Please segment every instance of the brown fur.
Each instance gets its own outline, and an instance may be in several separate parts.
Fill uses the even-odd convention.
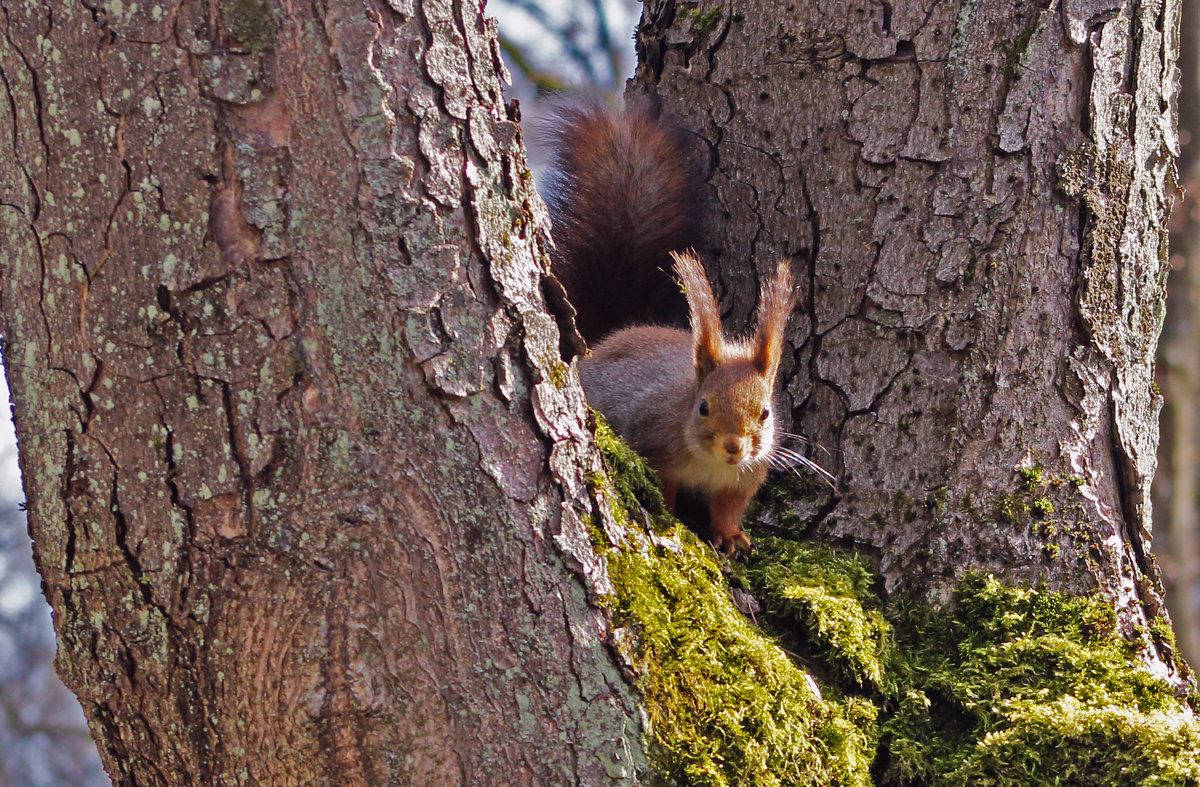
[[[553,221],[552,271],[563,285],[575,309],[577,330],[592,344],[614,330],[631,324],[681,322],[687,308],[670,273],[671,253],[700,244],[700,181],[687,153],[687,136],[683,131],[660,120],[647,106],[637,105],[616,113],[597,99],[578,100],[560,105],[545,133],[553,156],[544,193]]]
[[[693,332],[658,326],[637,326],[620,330],[595,347],[591,357],[580,361],[581,378],[590,403],[608,419],[612,427],[644,455],[663,481],[665,500],[672,509],[680,487],[698,492],[708,500],[714,543],[728,553],[751,546],[740,526],[746,505],[766,477],[768,458],[775,444],[773,404],[775,384],[783,343],[782,332],[792,305],[790,274],[782,262],[762,294],[758,328],[751,342],[727,341],[722,332],[715,298],[698,260],[690,255],[676,255],[676,270],[687,289]]]
[[[588,400],[660,475],[669,509],[682,487],[708,499],[714,543],[728,553],[751,546],[740,526],[747,504],[764,479],[775,441],[773,401],[787,318],[793,305],[793,284],[786,263],[780,262],[771,281],[761,289],[758,328],[750,341],[730,341],[723,335],[718,304],[700,260],[686,249],[697,245],[699,182],[686,156],[685,136],[642,107],[614,113],[595,100],[561,107],[550,135],[556,157],[546,198],[552,212],[555,247],[553,269],[577,312],[576,325],[594,350],[578,364]],[[670,322],[686,312],[691,331],[646,323]],[[678,283],[667,273],[673,259]]]

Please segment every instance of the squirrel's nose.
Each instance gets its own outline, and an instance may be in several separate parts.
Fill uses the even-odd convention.
[[[740,454],[742,449],[741,440],[735,437],[728,437],[724,441],[723,448],[726,454],[731,458],[737,458]]]

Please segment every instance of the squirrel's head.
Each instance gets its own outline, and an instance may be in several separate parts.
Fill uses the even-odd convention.
[[[702,453],[734,466],[758,466],[765,462],[775,443],[774,392],[783,346],[783,332],[794,301],[793,285],[787,264],[781,260],[772,279],[760,292],[758,323],[754,336],[748,341],[729,341],[723,335],[717,303],[703,268],[696,256],[691,252],[674,255],[676,272],[682,282],[689,305],[697,379],[697,391],[689,421],[689,434]]]
[[[758,466],[766,460],[775,443],[774,380],[763,375],[747,360],[740,360],[718,365],[700,380],[689,421],[689,435],[702,454],[732,466]]]

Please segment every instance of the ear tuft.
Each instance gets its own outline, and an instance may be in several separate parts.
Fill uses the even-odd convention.
[[[760,295],[758,326],[754,342],[754,364],[758,371],[773,382],[780,364],[783,342],[783,333],[796,299],[795,290],[788,263],[781,260],[771,281],[762,288]]]
[[[703,378],[717,366],[724,356],[724,344],[721,329],[719,311],[716,300],[704,269],[694,251],[681,253],[671,252],[675,263],[674,268],[687,299],[694,345],[695,364],[699,378]]]

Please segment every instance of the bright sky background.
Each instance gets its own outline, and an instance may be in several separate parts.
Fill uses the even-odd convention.
[[[4,417],[0,419],[0,505],[15,505],[23,500],[17,456],[15,434],[11,418],[11,411],[8,387],[6,379],[0,387]]]
[[[21,484],[7,382],[0,383],[0,395],[3,399],[3,410],[5,417],[0,418],[0,506],[7,509],[17,507],[24,499]],[[26,560],[17,560],[15,565],[9,565],[13,554],[0,552],[0,614],[16,616],[29,604],[40,598],[35,575],[21,564]]]

